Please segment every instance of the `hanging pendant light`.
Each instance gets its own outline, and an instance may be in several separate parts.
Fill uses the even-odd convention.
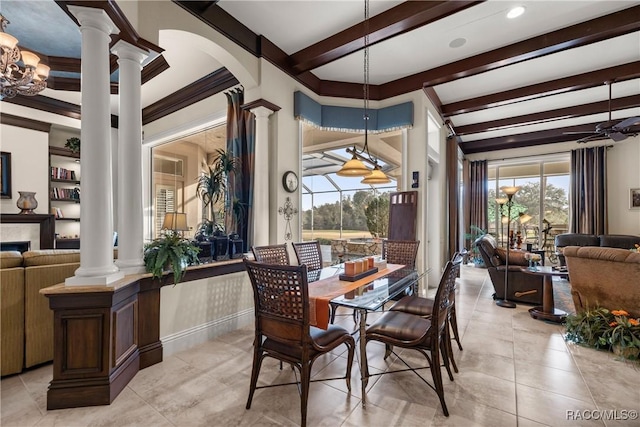
[[[366,184],[386,184],[391,182],[391,180],[381,169],[379,165],[376,165],[373,171],[360,182]]]
[[[360,151],[354,146],[351,160],[347,161],[340,170],[336,173],[338,176],[351,177],[366,177],[360,182],[366,184],[384,184],[392,182],[382,170],[375,159],[370,155],[368,145],[369,95],[369,0],[365,0],[364,11],[364,23],[365,27],[364,36],[364,77],[363,90],[364,112],[364,145],[362,150]],[[373,170],[369,169],[365,164],[365,161],[373,166]]]

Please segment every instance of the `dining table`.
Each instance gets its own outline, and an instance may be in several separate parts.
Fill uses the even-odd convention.
[[[330,306],[341,306],[356,310],[358,320],[355,332],[358,333],[360,355],[359,359],[363,388],[366,387],[368,378],[362,378],[365,371],[362,367],[367,365],[366,344],[365,336],[368,312],[380,310],[387,302],[409,289],[417,289],[416,284],[428,271],[420,273],[415,269],[399,264],[392,264],[388,263],[372,274],[354,281],[340,280],[340,275],[344,275],[344,264],[339,264],[308,272],[310,311],[310,323],[317,327],[327,329],[329,322]]]

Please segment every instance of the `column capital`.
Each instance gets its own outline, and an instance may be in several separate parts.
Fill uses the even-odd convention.
[[[278,111],[282,108],[264,99],[259,99],[245,104],[240,107],[244,110],[248,110],[253,113],[258,117],[267,117],[273,113]]]
[[[115,43],[111,49],[111,53],[119,57],[119,59],[130,60],[134,61],[138,63],[142,63],[148,56],[148,51],[140,48],[124,40],[120,39]]]
[[[257,118],[268,118],[272,113],[273,115],[274,111],[268,108],[263,106],[258,106],[260,107],[251,108],[249,111],[254,114]]]
[[[120,30],[108,15],[104,9],[98,8],[71,5],[67,7],[71,13],[75,16],[82,27],[94,28],[107,34],[119,34]]]

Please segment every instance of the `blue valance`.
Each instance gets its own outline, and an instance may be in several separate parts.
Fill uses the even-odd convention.
[[[305,121],[321,128],[334,130],[353,131],[364,131],[364,108],[321,105],[300,91],[295,91],[294,96],[294,115],[296,119]],[[369,119],[368,127],[369,131],[378,133],[397,129],[413,127],[413,102],[407,102],[379,109],[368,109]]]

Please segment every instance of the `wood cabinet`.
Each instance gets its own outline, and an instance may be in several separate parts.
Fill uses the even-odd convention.
[[[81,180],[80,155],[62,147],[49,147],[49,212],[55,216],[56,228],[56,241],[67,239],[78,239],[80,231],[80,186]]]

